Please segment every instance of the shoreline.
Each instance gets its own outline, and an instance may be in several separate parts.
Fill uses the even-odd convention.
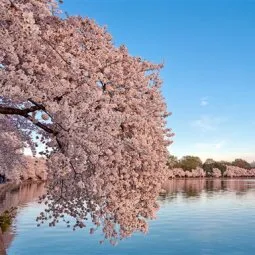
[[[37,180],[26,180],[24,181],[19,182],[21,183],[17,183],[9,181],[5,183],[0,183],[0,199],[2,194],[8,191],[12,191],[26,185],[31,184],[35,184],[44,183],[47,181]]]
[[[167,180],[174,180],[179,179],[177,180],[183,179],[181,180],[190,179],[188,180],[193,179],[211,179],[209,180],[215,179],[213,180],[217,179],[215,180],[229,179],[227,180],[232,179],[255,179],[255,176],[242,176],[238,177],[236,176],[234,177],[177,177],[167,178]]]
[[[28,185],[37,184],[41,184],[45,183],[45,181],[37,180],[26,180],[19,183],[12,182],[2,183],[0,185],[0,200],[1,202],[4,201],[5,196],[8,192],[12,192],[17,191],[22,188]],[[0,213],[1,215],[4,211],[0,206]]]

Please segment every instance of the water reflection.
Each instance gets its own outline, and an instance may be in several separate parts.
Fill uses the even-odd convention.
[[[243,226],[250,226],[248,221],[254,214],[255,180],[251,179],[177,179],[170,180],[163,185],[164,192],[162,192],[158,198],[159,203],[162,208],[159,213],[159,219],[151,222],[153,232],[153,226],[158,226],[156,234],[162,237],[162,242],[168,235],[181,238],[180,233],[184,228],[184,233],[191,231],[198,231],[197,226],[201,229],[201,223],[206,225],[204,231],[215,234],[219,221],[224,220],[227,228],[229,223],[231,229],[236,224],[245,212],[247,223],[242,222]],[[16,231],[14,227],[2,235],[1,245],[7,248],[12,241],[10,252],[19,251],[20,248],[19,243],[30,243],[27,239],[33,237],[35,242],[33,252],[28,245],[26,252],[16,254],[32,254],[39,249],[42,249],[40,254],[49,254],[45,249],[51,249],[51,243],[47,243],[54,238],[54,242],[76,242],[77,246],[82,250],[84,249],[84,236],[81,238],[83,231],[78,231],[77,235],[62,226],[57,227],[55,232],[46,226],[42,228],[36,228],[35,218],[38,214],[38,210],[32,214],[31,211],[36,205],[35,203],[28,203],[45,192],[43,184],[32,184],[15,189],[6,193],[1,198],[0,209],[4,210],[14,206],[19,206],[18,215],[23,211],[30,211],[29,216],[23,215],[26,219],[25,223],[17,222],[17,227],[20,231],[18,236],[14,238],[22,239],[22,242],[12,242]],[[119,222],[132,233],[137,226],[138,215],[136,213],[142,208],[139,203],[143,202],[142,207],[147,200],[141,193],[134,194],[129,192],[120,194],[119,199],[115,196],[107,202],[107,209],[103,206],[104,211],[101,210],[101,216],[113,223]],[[232,208],[232,218],[236,217],[235,223],[233,223],[224,211],[228,206]],[[98,244],[99,235],[97,233],[96,238],[92,236],[86,239],[87,244],[96,239]],[[132,254],[117,250],[111,250],[111,254]],[[53,253],[56,254],[83,254],[73,250],[72,253]],[[143,210],[144,213],[151,207],[145,206]],[[55,249],[61,250],[61,247],[56,245]],[[151,203],[154,202],[154,197],[150,197]],[[237,199],[241,201],[240,205],[236,201]],[[120,245],[124,250],[125,244]],[[111,227],[107,231],[115,229]],[[159,249],[157,254],[161,254]],[[193,203],[188,205],[189,201]],[[131,253],[134,254],[142,254],[140,253]],[[92,224],[88,224],[89,228]],[[131,226],[130,230],[127,226]]]
[[[208,179],[203,178],[199,179],[180,179],[168,180],[162,187],[165,192],[165,195],[172,194],[182,193],[186,198],[193,197],[199,197],[204,191],[208,194],[215,192],[223,192],[230,191],[235,193],[241,195],[246,192],[255,188],[255,180],[253,179],[216,179]],[[160,197],[164,197],[163,191]]]
[[[233,196],[241,198],[246,195],[250,195],[255,197],[255,180],[253,179],[208,179],[203,178],[199,179],[177,179],[169,180],[163,185],[161,194],[160,192],[159,201],[164,202],[171,201],[180,197],[183,199],[187,199],[198,200],[202,198],[213,198],[218,195],[224,198],[228,199]]]
[[[9,184],[0,186],[0,215],[3,215],[3,213],[17,207],[18,211],[17,212],[27,205],[28,203],[37,199],[40,195],[45,194],[44,183],[28,183],[30,184],[17,185]],[[15,235],[15,228],[1,229],[0,227],[0,254],[6,254],[6,250],[9,246],[13,239]]]

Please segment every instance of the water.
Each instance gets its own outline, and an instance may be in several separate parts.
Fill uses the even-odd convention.
[[[149,222],[149,233],[145,235],[138,233],[127,239],[121,241],[117,246],[113,246],[108,243],[98,244],[102,237],[99,231],[91,236],[85,228],[74,232],[63,225],[59,225],[55,228],[50,228],[46,226],[36,227],[34,219],[42,209],[33,199],[44,190],[42,186],[31,185],[25,188],[26,192],[17,190],[1,203],[9,206],[11,197],[15,206],[20,205],[11,230],[4,234],[8,255],[28,255],[32,254],[41,255],[68,254],[72,255],[81,254],[101,254],[114,255],[153,254],[157,255],[162,254],[181,254],[228,255],[255,254],[255,179],[225,180],[170,180],[163,188],[167,191],[161,194],[158,200],[161,207],[157,215],[157,219]]]

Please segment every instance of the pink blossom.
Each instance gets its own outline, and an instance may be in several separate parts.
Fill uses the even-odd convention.
[[[38,217],[41,222],[51,218],[51,226],[55,226],[60,219],[68,215],[76,219],[73,229],[85,227],[85,220],[90,217],[96,226],[101,226],[106,238],[112,240],[129,236],[136,231],[147,232],[147,219],[154,218],[158,209],[156,199],[166,176],[168,152],[167,147],[171,143],[172,131],[166,127],[167,108],[161,93],[161,80],[159,74],[162,65],[152,63],[130,55],[125,46],[115,47],[110,34],[91,19],[71,16],[65,19],[57,16],[58,8],[54,0],[29,1],[23,0],[18,1],[0,0],[1,27],[0,38],[0,94],[7,102],[0,101],[0,114],[20,117],[15,119],[15,123],[19,123],[24,130],[29,130],[30,134],[25,138],[35,155],[42,143],[45,148],[41,153],[47,158],[48,189],[46,198],[47,210]],[[34,134],[40,134],[41,138],[36,142],[30,137]],[[185,173],[181,169],[178,174],[184,177]],[[16,140],[11,147],[14,152]]]

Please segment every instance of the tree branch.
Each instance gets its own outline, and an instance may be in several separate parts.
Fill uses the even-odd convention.
[[[45,132],[56,135],[57,133],[57,132],[46,125],[38,121],[36,123],[29,114],[38,110],[42,110],[43,109],[41,105],[39,105],[31,106],[30,108],[22,109],[10,107],[0,105],[0,114],[11,115],[18,115],[23,117],[27,119],[33,123],[36,126],[44,130]]]
[[[44,111],[46,111],[45,107],[41,104],[39,104],[30,98],[27,100],[36,106],[40,109]]]
[[[30,108],[22,109],[5,106],[1,106],[0,104],[0,114],[8,114],[19,115],[27,118],[29,116],[28,114],[36,111],[41,109],[40,107],[36,106],[31,106]]]
[[[36,126],[42,129],[46,132],[50,134],[57,135],[58,132],[52,129],[46,125],[38,121],[36,122],[30,117],[32,116],[29,116],[26,118],[30,121]]]

